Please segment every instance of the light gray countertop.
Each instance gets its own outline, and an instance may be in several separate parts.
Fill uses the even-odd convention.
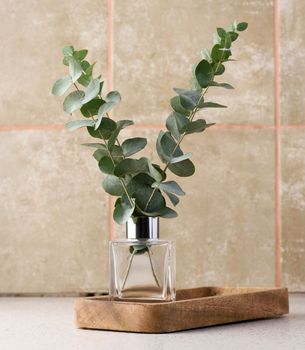
[[[0,350],[76,350],[80,349],[87,350],[104,349],[118,350],[130,349],[134,350],[139,349],[177,350],[216,349],[235,350],[258,349],[262,350],[271,349],[282,350],[305,349],[305,294],[290,294],[290,315],[277,319],[253,321],[221,326],[217,326],[200,329],[168,334],[136,334],[119,332],[84,330],[76,329],[73,322],[74,313],[73,308],[74,298],[0,298]]]

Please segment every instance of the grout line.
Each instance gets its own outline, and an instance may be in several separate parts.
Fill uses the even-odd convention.
[[[241,129],[239,130],[248,129],[273,129],[275,128],[274,125],[256,124],[251,125],[251,124],[217,124],[213,126],[208,130],[223,129]]]
[[[281,257],[281,229],[282,231],[281,222],[281,127],[280,104],[280,69],[279,46],[280,23],[279,14],[279,0],[274,0],[274,111],[275,133],[275,230],[276,228],[275,237],[275,285],[279,288],[282,284]]]
[[[107,30],[107,43],[108,41],[107,48],[107,79],[108,91],[113,90],[113,0],[107,0],[107,23],[108,21]],[[112,215],[114,204],[114,198],[109,194],[108,205],[109,205],[108,212],[108,218],[109,236],[109,240],[115,239],[115,228],[114,221]]]
[[[241,130],[246,129],[250,130],[255,129],[285,129],[290,130],[305,129],[305,125],[279,125],[251,124],[217,124],[208,130],[229,129],[239,129]],[[64,125],[60,124],[52,124],[40,125],[0,125],[0,132],[15,131],[60,131],[65,130]],[[166,128],[164,124],[136,124],[128,127],[134,129],[153,129],[157,130]]]
[[[64,125],[60,124],[48,124],[44,125],[0,125],[0,132],[3,131],[44,131],[42,130],[49,131],[60,131],[65,130],[65,129]]]

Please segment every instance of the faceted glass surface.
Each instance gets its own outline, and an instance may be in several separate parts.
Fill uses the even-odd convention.
[[[175,299],[175,247],[174,242],[159,240],[119,240],[115,241],[110,241],[110,294],[113,298],[122,299],[134,299],[149,300],[170,301]]]

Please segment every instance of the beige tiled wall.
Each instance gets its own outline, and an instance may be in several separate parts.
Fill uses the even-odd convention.
[[[122,106],[115,111],[114,118],[133,118],[140,126],[124,132],[126,136],[135,135],[147,136],[149,143],[145,154],[156,158],[153,142],[170,109],[168,101],[173,94],[172,87],[187,87],[191,65],[200,59],[200,50],[211,45],[211,35],[216,26],[225,26],[235,19],[249,22],[249,28],[235,45],[234,56],[239,62],[229,64],[224,79],[237,87],[234,91],[210,91],[210,99],[230,106],[227,110],[208,112],[204,118],[219,125],[202,134],[188,137],[183,149],[193,152],[197,171],[193,178],[178,179],[187,194],[178,209],[179,217],[175,220],[161,220],[163,238],[177,240],[178,287],[218,284],[233,285],[274,285],[276,280],[295,290],[305,290],[304,183],[305,118],[303,112],[303,26],[305,11],[302,1],[288,0],[225,1],[221,0],[138,0],[131,2],[122,0],[26,1],[9,0],[1,6],[0,39],[5,50],[2,56],[2,78],[0,82],[0,142],[1,146],[0,189],[1,216],[0,243],[0,293],[42,293],[97,292],[107,288],[108,258],[107,243],[112,227],[109,223],[109,199],[101,187],[102,176],[89,150],[79,145],[89,139],[85,132],[68,133],[59,126],[69,118],[62,112],[60,101],[51,96],[50,89],[54,80],[63,74],[64,68],[60,63],[62,46],[71,43],[80,48],[88,47],[91,58],[98,61],[97,67],[123,95]],[[115,226],[116,237],[124,235],[122,227]],[[274,21],[279,14],[280,22]]]

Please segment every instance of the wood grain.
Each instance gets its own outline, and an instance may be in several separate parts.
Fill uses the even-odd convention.
[[[203,287],[191,289],[177,290],[177,300],[173,302],[147,302],[113,301],[108,296],[102,297],[78,298],[75,303],[76,327],[81,328],[149,333],[164,333],[215,325],[250,320],[277,317],[289,313],[288,296],[287,288],[260,288],[240,287],[236,288],[226,287]]]

